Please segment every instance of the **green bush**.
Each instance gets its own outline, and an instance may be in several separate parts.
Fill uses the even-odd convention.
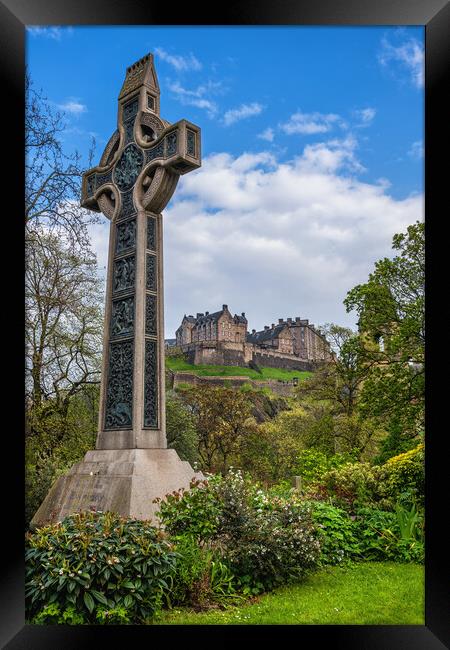
[[[59,605],[55,602],[51,604],[44,606],[42,610],[37,614],[36,614],[32,620],[32,624],[41,625],[63,624],[66,625],[76,625],[85,624],[86,621],[82,614],[78,613],[72,605],[62,611]]]
[[[408,562],[424,562],[423,518],[414,506],[408,510],[403,508],[400,504],[396,504],[396,513],[370,508],[360,508],[357,512],[355,523],[355,531],[359,541],[361,553],[365,560]]]
[[[320,530],[321,534],[321,550],[320,563],[321,565],[342,563],[346,561],[354,559],[360,556],[360,546],[357,534],[355,523],[345,510],[339,508],[331,505],[325,502],[316,501],[311,503],[313,518]]]
[[[32,619],[48,605],[57,604],[63,613],[72,605],[87,623],[112,622],[125,618],[133,622],[141,622],[155,613],[161,606],[170,589],[177,558],[171,544],[163,538],[163,534],[147,522],[121,518],[117,514],[87,512],[66,517],[61,523],[40,528],[33,534],[27,534],[26,565],[26,605],[28,618]],[[116,612],[112,617],[107,612]]]
[[[161,503],[160,520],[171,534],[192,534],[200,544],[208,542],[210,548],[219,554],[221,560],[236,578],[241,590],[245,593],[258,593],[303,575],[305,571],[317,565],[320,551],[319,535],[312,521],[309,508],[299,500],[270,496],[238,471],[230,470],[225,477],[215,476],[204,482],[196,485],[188,492],[176,493]]]
[[[334,503],[352,512],[359,507],[369,505],[375,506],[384,500],[387,496],[385,480],[386,473],[383,467],[372,466],[368,463],[361,463],[348,463],[325,473],[321,480],[308,491],[310,496],[331,497]]]
[[[423,508],[424,498],[424,446],[421,444],[414,449],[390,459],[381,466],[367,463],[348,463],[326,472],[319,481],[312,485],[308,491],[310,496],[331,497],[335,503],[354,512],[356,508],[369,506],[384,510],[394,511],[397,501],[410,506],[414,503]]]
[[[176,536],[191,535],[199,539],[209,539],[217,530],[220,507],[216,492],[215,487],[221,480],[221,476],[210,476],[207,480],[201,481],[193,480],[188,491],[181,489],[166,496],[164,500],[158,499],[154,500],[159,504],[159,511],[157,515],[168,534]]]
[[[298,455],[297,474],[301,476],[303,481],[307,484],[320,480],[327,472],[350,462],[354,461],[354,457],[348,453],[339,453],[330,455],[316,448],[309,448],[301,451]]]
[[[411,450],[391,458],[382,466],[385,472],[385,487],[387,495],[395,502],[399,500],[404,494],[408,499],[403,498],[402,500],[413,503],[414,501],[423,506],[424,500],[425,471],[424,468],[424,445],[420,444]]]
[[[239,598],[236,592],[236,580],[228,568],[220,559],[219,555],[206,545],[201,545],[193,535],[186,535],[174,539],[178,558],[170,598],[171,604],[188,606],[198,609],[204,609],[213,606],[235,603]]]

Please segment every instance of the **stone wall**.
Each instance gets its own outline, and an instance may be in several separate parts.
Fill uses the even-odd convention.
[[[184,384],[188,384],[194,386],[202,385],[215,386],[230,386],[237,388],[245,384],[249,384],[255,389],[271,388],[272,392],[280,396],[287,397],[292,395],[295,385],[293,381],[286,381],[270,380],[266,381],[252,380],[248,377],[243,376],[225,377],[210,376],[208,377],[200,377],[188,371],[168,371],[169,377],[169,384],[174,389]]]
[[[286,369],[312,371],[313,365],[310,361],[303,360],[290,354],[278,352],[277,350],[260,350],[256,345],[227,342],[222,342],[216,343],[202,342],[182,347],[187,362],[193,365],[207,364],[208,365],[223,365],[230,366],[247,367],[250,361],[255,361],[259,366],[263,366]]]
[[[259,366],[266,367],[270,367],[293,370],[306,371],[312,371],[313,367],[312,363],[292,356],[274,352],[268,350],[263,352],[258,351],[253,354],[253,359]]]

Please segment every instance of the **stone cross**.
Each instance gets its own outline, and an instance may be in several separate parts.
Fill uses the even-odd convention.
[[[66,515],[87,510],[113,511],[123,516],[144,519],[153,519],[159,507],[157,500],[175,490],[189,488],[192,479],[203,479],[203,474],[194,471],[188,462],[180,459],[174,449],[167,448],[165,429],[165,384],[164,361],[162,212],[173,194],[180,175],[200,167],[200,129],[184,119],[172,125],[159,117],[160,93],[152,56],[148,54],[127,69],[126,77],[119,96],[118,128],[109,140],[98,166],[87,171],[83,177],[81,203],[83,207],[104,213],[111,221],[110,229],[99,424],[96,449],[88,451],[84,458],[56,481],[32,519],[31,528],[62,520]]]
[[[83,176],[81,205],[88,209],[101,212],[111,220],[107,279],[101,391],[97,449],[166,448],[165,417],[164,334],[163,311],[163,241],[162,212],[173,194],[180,175],[200,167],[200,128],[184,119],[172,124],[160,118],[160,92],[152,54],[148,54],[128,68],[118,100],[118,127],[106,146],[99,165],[87,171]]]

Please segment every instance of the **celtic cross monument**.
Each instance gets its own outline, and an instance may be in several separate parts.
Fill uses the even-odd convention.
[[[111,221],[110,229],[99,421],[96,449],[87,453],[84,458],[54,484],[33,519],[32,526],[62,519],[65,515],[78,510],[112,510],[120,514],[144,519],[153,516],[156,507],[152,500],[189,484],[196,474],[188,463],[179,459],[175,451],[167,448],[165,429],[165,380],[164,361],[162,212],[173,194],[180,175],[200,167],[200,128],[185,120],[171,124],[160,117],[160,91],[151,53],[128,68],[118,99],[118,128],[111,137],[97,166],[85,172],[83,177],[81,206],[102,213]]]

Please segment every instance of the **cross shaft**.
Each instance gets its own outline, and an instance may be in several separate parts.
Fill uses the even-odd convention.
[[[148,55],[129,67],[119,96],[118,127],[107,144],[98,166],[88,170],[83,176],[81,206],[101,212],[111,220],[108,264],[99,423],[96,449],[166,448],[165,421],[164,332],[163,309],[163,234],[161,213],[174,193],[179,176],[201,166],[200,128],[184,119],[172,125],[159,117],[159,86],[154,68],[152,54]]]

